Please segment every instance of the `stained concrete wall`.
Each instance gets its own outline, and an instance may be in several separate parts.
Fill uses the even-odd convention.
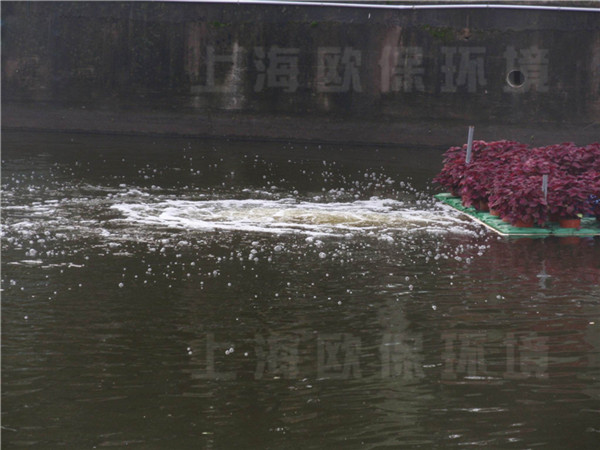
[[[464,140],[466,126],[475,123],[478,137],[490,139],[508,138],[546,142],[573,140],[583,143],[600,139],[600,13],[478,9],[409,11],[335,7],[224,5],[201,3],[152,2],[2,2],[2,86],[3,128],[167,134],[386,143],[443,145]]]

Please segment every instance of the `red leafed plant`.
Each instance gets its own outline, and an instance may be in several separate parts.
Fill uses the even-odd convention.
[[[542,175],[527,175],[520,171],[505,173],[506,177],[498,180],[494,185],[493,191],[490,196],[489,203],[490,207],[498,211],[503,218],[507,218],[513,226],[520,222],[537,224],[543,226],[548,219],[548,212],[547,203],[541,188],[542,182]]]
[[[477,164],[466,169],[464,176],[459,183],[459,192],[462,198],[464,206],[474,206],[477,210],[481,201],[487,202],[488,200],[493,182],[493,174],[486,170],[483,164]]]
[[[576,218],[580,215],[588,214],[592,214],[592,206],[589,199],[593,192],[592,187],[593,180],[591,172],[578,176],[563,172],[556,172],[550,178],[548,188],[548,205],[550,214],[563,218]]]
[[[520,143],[508,141],[489,142],[475,141],[473,145],[472,162],[465,164],[466,147],[453,147],[446,152],[444,168],[434,181],[462,196],[464,205],[478,207],[481,201],[488,201],[490,207],[513,224],[533,222],[543,226],[551,214],[563,218],[573,218],[586,214],[594,214],[600,218],[600,143],[594,143],[582,148],[571,143],[567,143],[531,149]],[[543,175],[548,175],[548,194],[546,199],[542,190]]]
[[[465,158],[466,152],[460,147],[452,147],[446,151],[444,155],[444,164],[440,173],[432,180],[437,183],[454,194],[458,194],[459,186],[460,181],[464,175],[466,167]]]
[[[498,141],[489,143],[485,141],[474,141],[472,147],[472,161],[467,165],[466,160],[467,144],[460,147],[452,147],[444,153],[444,165],[440,173],[435,177],[434,181],[455,194],[462,195],[466,201],[475,203],[479,200],[485,200],[491,187],[491,181],[487,175],[499,174],[501,168],[510,166],[508,162],[525,157],[528,148],[523,144],[511,141]]]
[[[464,175],[459,183],[459,193],[461,194],[464,206],[474,206],[478,208],[481,201],[487,202],[492,191],[495,179],[499,177],[504,177],[504,172],[510,169],[513,164],[517,161],[521,161],[526,154],[527,147],[517,142],[507,141],[501,141],[486,143],[482,141],[478,141],[481,145],[478,146],[478,151],[474,154],[472,162],[465,167]]]
[[[600,143],[591,144],[585,147],[578,147],[573,143],[563,143],[549,146],[538,149],[539,154],[547,161],[551,161],[557,165],[561,170],[570,174],[577,175],[585,173],[591,170],[600,171]]]
[[[589,184],[591,193],[589,197],[589,200],[592,213],[599,221],[600,219],[600,170],[589,174]]]

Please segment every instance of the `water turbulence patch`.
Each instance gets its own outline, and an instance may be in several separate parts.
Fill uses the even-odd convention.
[[[111,206],[122,214],[124,218],[116,220],[134,224],[188,230],[212,231],[216,230],[258,232],[279,234],[290,233],[297,233],[321,235],[336,235],[350,233],[412,231],[421,230],[435,232],[472,232],[467,222],[446,209],[435,209],[425,210],[406,207],[403,202],[386,199],[373,198],[369,200],[338,203],[324,203],[300,201],[295,199],[269,200],[248,199],[242,200],[229,199],[204,201],[168,200],[155,203],[119,203]]]

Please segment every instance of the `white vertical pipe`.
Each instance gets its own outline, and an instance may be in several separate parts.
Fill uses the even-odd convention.
[[[544,199],[547,203],[548,191],[548,174],[544,174],[542,178],[542,190],[544,195]]]

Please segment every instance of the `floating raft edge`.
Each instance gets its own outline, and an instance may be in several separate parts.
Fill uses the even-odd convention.
[[[553,223],[549,224],[542,228],[537,226],[530,228],[515,227],[486,212],[481,212],[472,207],[464,207],[460,198],[453,196],[449,193],[434,194],[434,198],[467,215],[475,221],[485,226],[495,232],[503,236],[536,237],[546,237],[550,236],[563,237],[575,236],[578,237],[589,237],[600,236],[600,223],[594,218],[583,218],[579,229],[562,228]]]

